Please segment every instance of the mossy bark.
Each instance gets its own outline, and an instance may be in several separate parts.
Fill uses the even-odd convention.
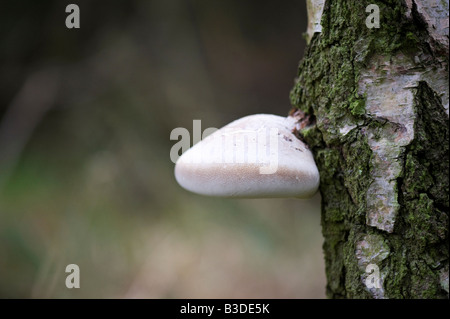
[[[401,0],[369,1],[330,0],[315,2],[321,5],[320,32],[312,32],[304,59],[300,62],[297,81],[291,93],[292,104],[313,117],[313,123],[299,133],[313,151],[321,176],[323,246],[326,264],[327,294],[329,298],[448,298],[449,226],[449,130],[448,107],[448,40],[435,34],[430,16],[425,10],[427,0]],[[371,29],[366,26],[366,6],[374,3],[380,8],[380,27]],[[381,286],[367,285],[367,279],[374,274],[372,265],[379,269]],[[448,20],[448,2],[442,1],[443,9]],[[310,0],[309,6],[314,5],[314,0]]]

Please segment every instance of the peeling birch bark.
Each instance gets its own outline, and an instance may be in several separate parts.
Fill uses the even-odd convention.
[[[373,168],[371,174],[374,179],[367,192],[366,200],[367,206],[366,220],[367,224],[388,232],[393,232],[396,217],[399,207],[397,196],[397,178],[401,176],[403,164],[402,154],[405,147],[414,139],[414,124],[415,118],[414,105],[414,90],[420,79],[420,74],[414,71],[414,65],[410,64],[404,56],[396,56],[389,59],[377,56],[370,63],[373,67],[369,70],[362,70],[358,90],[361,95],[366,94],[366,109],[367,115],[378,121],[387,123],[380,129],[369,129],[363,133],[367,134],[368,142],[373,154],[371,163]]]
[[[322,15],[323,9],[325,2],[325,0],[319,0],[315,1],[311,0],[308,0],[307,3],[308,20],[307,33],[307,43],[309,44],[310,41],[312,37],[316,32],[320,33],[322,29],[321,22]]]
[[[409,18],[415,9],[426,25],[428,33],[433,39],[435,41],[441,44],[446,50],[448,56],[449,40],[449,21],[448,17],[449,7],[449,0],[406,0],[406,4],[408,8],[407,15]]]

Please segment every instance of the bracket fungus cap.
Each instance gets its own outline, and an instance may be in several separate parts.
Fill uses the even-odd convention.
[[[288,197],[305,198],[310,197],[316,193],[319,185],[319,173],[312,154],[308,148],[293,132],[296,121],[293,117],[285,117],[267,114],[257,114],[244,117],[234,121],[211,134],[188,150],[177,160],[175,167],[175,176],[178,183],[185,189],[198,194],[221,197],[254,198]]]

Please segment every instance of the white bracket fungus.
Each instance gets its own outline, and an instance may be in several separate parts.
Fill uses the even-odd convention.
[[[298,119],[293,116],[285,118],[280,116],[265,114],[257,114],[244,117],[233,122],[218,130],[201,141],[185,152],[178,160],[175,167],[175,177],[179,184],[184,188],[197,194],[222,197],[258,198],[271,197],[291,197],[304,198],[311,197],[317,191],[319,184],[319,173],[312,154],[308,148],[294,133]]]

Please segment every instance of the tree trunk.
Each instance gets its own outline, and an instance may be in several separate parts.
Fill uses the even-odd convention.
[[[327,294],[329,298],[448,298],[449,286],[449,181],[448,32],[448,0],[370,0],[308,0],[309,27],[306,36],[309,43],[304,58],[300,63],[297,81],[291,93],[292,105],[311,115],[312,123],[299,133],[313,151],[321,176],[323,248],[326,262]],[[375,21],[366,8],[370,3],[379,7],[379,28],[366,26],[366,20]]]

